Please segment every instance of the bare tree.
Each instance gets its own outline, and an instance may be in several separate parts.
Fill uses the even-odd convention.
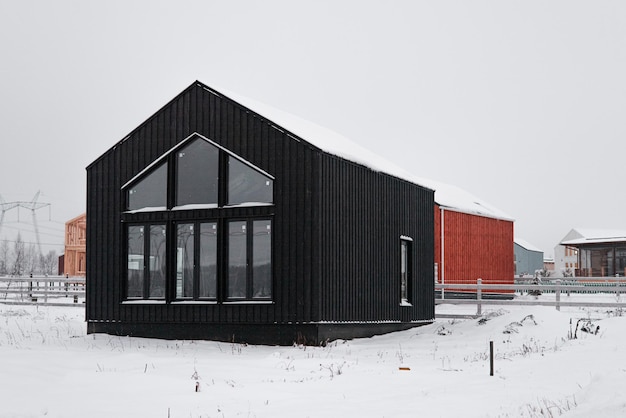
[[[25,245],[21,237],[19,231],[14,245],[13,252],[13,263],[12,274],[16,276],[20,276],[25,273],[26,267],[26,254]]]
[[[0,242],[0,275],[7,275],[9,272],[9,253],[10,251],[7,239]]]
[[[24,272],[28,274],[38,273],[37,269],[40,265],[39,254],[37,248],[34,244],[29,244],[25,250],[25,267]]]
[[[41,257],[41,272],[46,275],[52,275],[56,272],[58,264],[58,257],[56,251],[52,250],[45,255]]]

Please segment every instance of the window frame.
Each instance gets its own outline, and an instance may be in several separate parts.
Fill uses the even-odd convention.
[[[276,178],[264,170],[202,135],[195,133],[186,138],[154,161],[134,176],[121,187],[122,195],[122,205],[124,213],[157,212],[180,210],[189,210],[201,208],[219,208],[261,206],[273,206],[275,199],[274,183]],[[211,203],[177,206],[177,196],[178,173],[177,154],[196,140],[202,140],[218,149],[218,182],[217,187],[218,191],[217,204]],[[251,169],[266,177],[272,182],[271,202],[252,202],[229,204],[228,176],[229,172],[228,162],[231,157]],[[163,164],[167,164],[166,187],[166,206],[154,208],[149,207],[129,209],[129,192],[132,187],[160,168]]]
[[[225,157],[222,156],[223,150],[218,146],[210,141],[197,137],[192,137],[178,146],[171,152],[172,156],[168,158],[168,162],[173,165],[173,169],[168,178],[168,188],[172,194],[171,200],[168,203],[168,208],[180,208],[191,207],[197,205],[216,206],[220,206],[220,184],[223,180],[221,174],[221,165],[220,160]],[[184,197],[181,188],[185,183],[181,181],[181,177],[188,177],[188,173],[184,172],[190,168],[181,161],[184,156],[185,151],[195,146],[201,141],[215,149],[210,152],[216,152],[215,156],[209,156],[215,159],[216,167],[211,167],[210,164],[206,167],[207,182],[214,182],[214,201],[200,202],[183,202]],[[193,167],[192,172],[198,170],[200,167]],[[200,161],[204,163],[210,163],[212,161]],[[194,163],[199,162],[192,159]]]
[[[174,247],[173,270],[174,291],[171,299],[176,302],[191,301],[217,301],[219,294],[219,266],[220,262],[219,257],[220,254],[219,223],[217,219],[195,219],[193,220],[177,220],[173,221],[173,229],[176,235],[170,241],[170,243],[175,243]],[[193,248],[192,261],[193,265],[191,271],[192,294],[189,296],[184,295],[184,281],[183,284],[183,291],[180,295],[178,292],[178,265],[179,261],[178,256],[179,227],[183,225],[189,225],[193,226]],[[202,253],[203,249],[202,240],[202,229],[203,225],[213,225],[216,232],[215,240],[216,240],[214,257],[215,263],[215,280],[213,292],[213,296],[204,296],[201,294],[202,274]]]
[[[159,164],[151,164],[147,169],[143,171],[143,175],[140,177],[136,177],[122,188],[127,190],[124,193],[124,206],[125,210],[130,212],[139,211],[157,211],[167,209],[169,202],[168,194],[169,184],[169,177],[170,165],[169,160],[159,161]],[[165,189],[164,191],[165,205],[153,206],[145,206],[142,208],[130,208],[130,194],[133,189],[133,187],[138,185],[151,176],[156,174],[163,166],[165,169]]]
[[[240,301],[269,301],[273,300],[274,289],[273,270],[273,247],[274,247],[272,235],[273,223],[273,219],[268,217],[253,218],[234,218],[225,220],[223,229],[225,237],[228,236],[222,246],[225,253],[223,258],[224,266],[223,282],[225,289],[225,301],[229,302]],[[270,228],[270,246],[269,269],[269,296],[254,296],[255,282],[256,284],[254,257],[255,255],[254,242],[255,233],[254,228],[254,222],[268,221]],[[230,253],[231,249],[230,244],[230,229],[228,225],[239,222],[245,224],[245,255],[246,259],[245,266],[245,288],[243,297],[235,296],[231,296],[229,292],[230,286],[230,260],[231,262]]]
[[[124,271],[124,300],[133,301],[149,300],[152,301],[164,301],[167,297],[167,288],[168,284],[167,280],[168,272],[168,254],[167,250],[168,240],[168,228],[166,222],[143,223],[127,223],[124,229],[125,243],[125,259],[126,261]],[[153,275],[153,271],[150,267],[152,245],[151,244],[152,236],[151,232],[153,227],[163,226],[165,234],[165,249],[164,253],[165,263],[164,269],[165,273],[163,279],[163,295],[153,296],[151,292],[152,288]],[[130,261],[129,234],[129,230],[134,227],[143,228],[141,263],[141,271],[140,275],[141,279],[141,296],[129,296],[129,270],[128,266]]]
[[[265,171],[200,134],[194,133],[179,143],[141,171],[120,188],[121,219],[125,245],[121,248],[122,258],[129,259],[129,249],[128,236],[130,226],[143,226],[145,230],[155,225],[165,225],[166,239],[165,296],[157,299],[149,297],[144,292],[141,298],[128,296],[129,265],[126,261],[122,266],[123,289],[121,303],[145,302],[186,303],[273,303],[274,287],[273,261],[274,257],[274,240],[270,240],[269,256],[270,260],[269,287],[269,297],[253,297],[254,278],[249,270],[253,269],[251,262],[246,262],[246,297],[234,298],[228,297],[228,224],[232,221],[245,221],[247,226],[246,249],[248,258],[253,253],[250,249],[253,243],[248,234],[252,233],[254,222],[266,219],[273,226],[275,191],[274,184],[276,178]],[[218,149],[218,168],[217,172],[218,204],[195,204],[184,207],[176,207],[178,182],[177,154],[195,140],[204,140]],[[228,205],[228,158],[232,158],[272,180],[271,202],[257,202]],[[128,208],[129,199],[128,190],[158,168],[167,163],[166,191],[167,205],[163,208],[141,208],[132,210]],[[177,291],[178,279],[177,269],[178,257],[178,225],[194,224],[193,293],[186,296],[181,291],[180,298]],[[214,223],[216,228],[215,261],[215,281],[214,296],[200,296],[201,255],[200,232],[201,225]],[[143,283],[144,288],[149,284]]]
[[[400,239],[400,306],[412,306],[413,276],[414,278],[413,265],[413,238],[406,236],[401,236]]]

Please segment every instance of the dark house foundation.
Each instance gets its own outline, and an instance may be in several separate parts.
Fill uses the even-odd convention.
[[[122,336],[142,337],[168,339],[181,339],[210,340],[246,344],[275,345],[325,345],[331,341],[342,339],[365,338],[388,333],[410,329],[431,323],[431,321],[420,321],[409,323],[374,323],[312,324],[231,324],[227,323],[215,324],[181,323],[174,324],[168,323],[126,323],[94,322],[88,323],[88,333],[103,333]]]

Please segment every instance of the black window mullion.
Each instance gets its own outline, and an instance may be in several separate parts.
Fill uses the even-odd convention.
[[[247,220],[246,223],[246,288],[246,299],[252,299],[253,295],[253,254],[253,247],[252,243],[253,237],[253,225],[252,220]]]
[[[228,200],[227,192],[228,190],[228,155],[224,150],[220,150],[219,154],[218,187],[218,207],[223,208]]]
[[[173,152],[167,157],[168,167],[167,195],[167,208],[169,209],[173,208],[176,204],[176,187],[177,177],[176,179],[177,165],[178,163],[176,158],[174,158],[177,152]]]

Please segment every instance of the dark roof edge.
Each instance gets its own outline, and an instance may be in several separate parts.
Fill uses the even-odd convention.
[[[98,163],[108,154],[131,137],[135,133],[139,130],[157,115],[169,106],[181,96],[185,94],[190,90],[195,87],[201,87],[204,85],[197,80],[175,96],[164,105],[162,106],[131,131],[121,140],[116,143],[102,154],[86,167],[86,170],[88,170],[94,165]]]
[[[244,105],[213,88],[196,79],[193,83],[179,93],[153,113],[135,128],[127,134],[124,138],[108,149],[87,166],[85,170],[89,170],[93,166],[100,162],[103,158],[117,147],[126,141],[155,117],[174,102],[194,88],[200,88],[207,91],[216,96],[227,100],[245,110],[252,113],[276,128],[284,132],[295,140],[306,144],[314,150],[322,152],[325,151],[302,138],[296,134],[264,116],[260,114],[256,111]]]

